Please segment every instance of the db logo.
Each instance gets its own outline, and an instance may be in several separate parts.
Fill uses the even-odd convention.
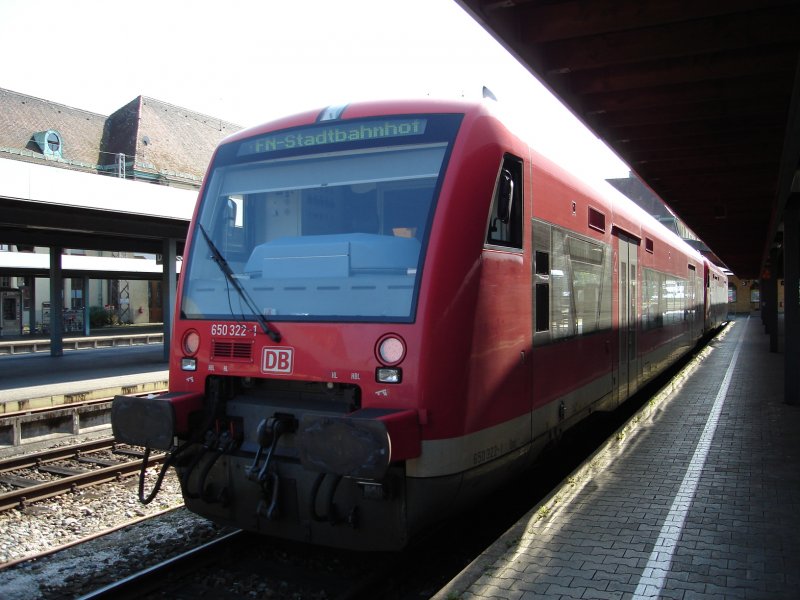
[[[261,371],[264,373],[289,374],[293,373],[293,348],[279,347],[263,347]]]

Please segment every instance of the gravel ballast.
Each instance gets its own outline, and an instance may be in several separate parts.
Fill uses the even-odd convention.
[[[57,598],[74,597],[98,588],[120,577],[137,571],[168,557],[176,555],[220,534],[221,528],[181,508],[183,502],[175,472],[171,470],[165,478],[160,494],[150,505],[142,505],[138,499],[138,476],[129,477],[125,480],[75,492],[0,514],[0,598],[6,600],[38,598]],[[146,490],[152,489],[155,482],[156,469],[149,469],[146,479]],[[46,552],[56,551],[49,556],[8,566],[12,563]],[[119,527],[125,527],[107,535],[82,543],[87,538]]]

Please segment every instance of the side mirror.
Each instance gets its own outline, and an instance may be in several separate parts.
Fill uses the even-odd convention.
[[[514,180],[509,170],[505,169],[501,172],[498,189],[497,210],[497,218],[502,222],[507,224],[510,220],[512,212],[514,195]]]
[[[234,227],[236,222],[237,212],[237,203],[232,199],[228,197],[225,211],[225,215],[227,222],[228,227]]]

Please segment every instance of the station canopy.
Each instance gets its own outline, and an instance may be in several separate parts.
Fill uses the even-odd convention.
[[[780,245],[782,215],[800,159],[800,118],[798,114],[800,37],[800,4],[795,0],[708,0],[701,2],[642,2],[638,0],[456,0],[623,159],[722,260],[739,278],[758,278],[771,247]]]

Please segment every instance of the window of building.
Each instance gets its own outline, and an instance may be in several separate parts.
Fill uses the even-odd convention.
[[[71,309],[81,309],[84,307],[83,294],[83,279],[79,278],[71,278],[70,282],[71,292]]]
[[[62,158],[63,154],[63,141],[61,136],[56,130],[48,130],[35,133],[33,136],[34,140],[41,150],[44,155],[58,158]]]
[[[11,321],[16,320],[17,316],[17,299],[12,297],[3,298],[2,307],[3,320],[7,321]]]
[[[56,154],[60,152],[61,146],[61,140],[58,134],[54,131],[50,131],[47,135],[46,140],[48,148],[52,154]]]

